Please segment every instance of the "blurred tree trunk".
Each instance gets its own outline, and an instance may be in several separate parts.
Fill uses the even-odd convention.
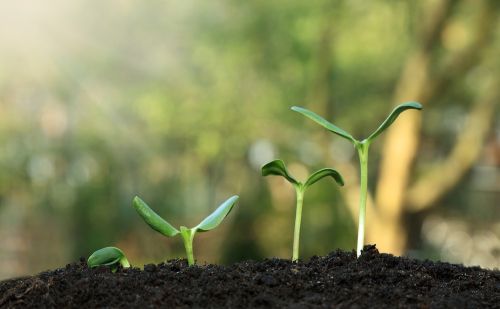
[[[420,113],[414,112],[408,112],[401,115],[397,122],[385,133],[385,144],[383,148],[379,179],[375,196],[376,209],[370,213],[377,218],[368,218],[367,235],[367,241],[376,243],[380,250],[400,255],[404,249],[406,240],[404,228],[402,222],[403,202],[410,174],[411,166],[414,160],[418,148],[421,119]],[[395,91],[393,102],[399,103],[412,100],[421,102],[425,105],[429,99],[425,91],[427,86],[430,82],[430,65],[432,48],[439,40],[439,36],[442,31],[456,1],[442,0],[429,15],[428,24],[425,24],[416,51],[409,58],[403,70]]]
[[[410,204],[413,210],[418,210],[432,206],[436,200],[460,181],[462,177],[475,161],[489,127],[493,102],[496,94],[490,92],[486,98],[481,98],[469,116],[471,130],[460,139],[452,152],[441,166],[438,176],[445,172],[448,177],[436,177],[435,173],[423,176],[423,180],[417,181],[414,188],[409,189],[409,180],[419,143],[421,124],[421,114],[417,112],[407,112],[386,132],[379,177],[375,198],[376,209],[369,214],[367,233],[367,241],[377,244],[380,250],[400,255],[406,249],[407,233],[403,225],[403,214],[407,211],[406,206]],[[396,88],[394,99],[395,104],[410,100],[421,101],[426,107],[436,101],[438,96],[445,92],[448,84],[457,79],[477,64],[479,58],[478,51],[490,40],[497,12],[493,9],[494,1],[482,2],[483,6],[479,16],[474,41],[469,48],[458,54],[437,74],[431,73],[431,52],[439,42],[439,38],[457,1],[442,0],[425,16],[430,16],[428,24],[425,24],[416,51],[408,59]],[[473,141],[475,150],[467,151],[466,143]],[[450,170],[454,176],[448,178]],[[428,190],[431,184],[432,192]]]

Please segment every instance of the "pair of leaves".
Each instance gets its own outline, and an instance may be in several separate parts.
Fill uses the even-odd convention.
[[[181,232],[161,217],[148,206],[143,200],[136,196],[133,200],[133,206],[139,214],[150,227],[162,234],[169,237],[175,236]],[[194,227],[190,229],[194,232],[205,232],[216,228],[230,212],[237,201],[239,197],[236,195],[229,198],[223,203],[211,214]]]
[[[104,265],[109,266],[115,266],[120,264],[124,267],[130,267],[129,263],[123,252],[119,248],[113,247],[106,247],[96,251],[88,258],[87,262],[88,266],[92,268],[95,267]]]
[[[344,130],[336,126],[315,113],[306,109],[301,107],[293,106],[291,109],[311,119],[325,128],[330,131],[344,138],[350,140],[354,144],[360,143],[353,136]],[[417,102],[407,102],[397,106],[393,110],[380,126],[365,140],[369,143],[374,139],[392,124],[402,112],[408,109],[413,109],[422,110],[422,105]]]
[[[302,183],[298,181],[290,174],[285,165],[283,161],[278,159],[270,162],[266,164],[262,167],[262,176],[275,175],[281,176],[287,179],[291,183],[299,187],[303,190],[310,186],[321,179],[329,176],[333,178],[339,185],[343,186],[344,182],[342,176],[336,170],[329,168],[320,169],[309,176],[305,183]]]

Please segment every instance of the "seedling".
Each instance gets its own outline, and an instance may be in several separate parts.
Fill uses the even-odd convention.
[[[195,263],[193,252],[193,240],[196,232],[204,232],[212,230],[218,226],[230,212],[237,201],[239,197],[235,195],[229,198],[223,203],[211,214],[194,227],[192,228],[188,228],[184,226],[180,226],[180,230],[175,228],[156,213],[141,199],[136,196],[133,200],[133,206],[146,223],[153,229],[165,236],[169,237],[173,237],[179,234],[182,236],[189,265],[194,265]]]
[[[88,259],[87,263],[89,267],[93,268],[99,266],[105,265],[107,266],[111,266],[112,270],[115,272],[119,264],[120,265],[125,268],[131,267],[130,266],[129,262],[122,251],[118,248],[114,247],[105,247],[94,252]]]
[[[365,217],[366,209],[367,190],[368,168],[368,153],[369,147],[372,141],[395,121],[399,114],[408,109],[413,109],[422,110],[422,105],[417,102],[407,102],[397,106],[389,115],[381,125],[367,138],[361,141],[356,139],[350,134],[344,130],[334,125],[313,112],[301,107],[293,106],[291,109],[311,119],[328,130],[348,140],[353,143],[358,152],[360,167],[360,193],[358,230],[357,251],[357,256],[359,257],[364,244]]]
[[[299,254],[299,244],[302,209],[304,194],[307,188],[324,177],[331,176],[339,185],[343,186],[344,184],[342,177],[337,171],[329,168],[320,169],[309,176],[305,183],[300,182],[291,176],[282,160],[275,160],[265,164],[262,168],[262,176],[275,175],[282,176],[294,186],[296,193],[296,210],[293,245],[292,261],[297,261]]]

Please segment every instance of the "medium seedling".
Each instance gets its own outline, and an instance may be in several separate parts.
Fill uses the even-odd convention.
[[[112,271],[116,271],[118,264],[125,268],[131,267],[130,266],[129,262],[123,252],[119,248],[113,247],[106,247],[96,251],[89,257],[87,262],[88,266],[92,268],[105,265],[107,266],[111,266]]]
[[[367,138],[361,141],[354,138],[351,134],[329,122],[313,112],[301,107],[293,106],[291,109],[311,119],[328,130],[348,140],[353,143],[358,152],[360,167],[360,191],[359,214],[358,230],[357,251],[357,256],[359,257],[364,244],[365,217],[366,209],[367,190],[368,168],[368,153],[369,147],[373,140],[393,123],[402,112],[408,109],[413,109],[422,110],[422,105],[417,102],[407,102],[397,106],[393,110],[381,125]]]
[[[339,185],[343,186],[344,184],[342,177],[337,171],[329,168],[320,169],[309,176],[305,183],[297,181],[294,177],[291,176],[282,160],[275,160],[265,164],[262,168],[262,176],[275,175],[282,176],[294,186],[296,193],[296,210],[293,245],[292,261],[297,261],[299,254],[299,248],[300,230],[302,213],[302,209],[304,194],[307,188],[316,182],[325,177],[331,176]]]
[[[230,212],[237,201],[239,197],[235,195],[229,198],[223,203],[211,214],[194,227],[192,228],[188,228],[184,226],[180,226],[180,230],[175,228],[156,213],[141,199],[136,196],[133,200],[133,206],[139,214],[150,227],[165,236],[169,237],[173,237],[179,234],[182,236],[186,252],[188,263],[190,266],[195,264],[193,253],[193,240],[196,232],[204,232],[212,230],[218,226]]]

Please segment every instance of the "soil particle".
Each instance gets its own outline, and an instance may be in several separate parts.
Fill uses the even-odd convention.
[[[280,259],[267,259],[259,262],[245,261],[230,266],[208,265],[188,267],[185,260],[172,260],[158,265],[148,264],[142,270],[138,268],[118,269],[114,274],[108,267],[88,268],[84,259],[60,269],[44,272],[34,276],[0,281],[0,308],[24,308],[28,307],[65,308],[99,307],[116,308],[286,308],[485,308],[500,308],[500,271],[437,262],[423,261],[379,253],[374,246],[366,246],[360,258],[356,259],[355,252],[336,251],[324,257],[313,257],[306,261],[293,262]]]

